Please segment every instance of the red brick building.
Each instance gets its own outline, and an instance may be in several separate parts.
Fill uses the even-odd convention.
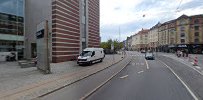
[[[25,8],[27,10],[25,16],[27,19],[27,24],[30,24],[26,27],[28,31],[25,33],[28,34],[34,34],[35,30],[33,26],[35,26],[40,22],[46,20],[50,21],[49,22],[49,32],[51,33],[50,38],[50,53],[51,59],[54,63],[67,61],[76,59],[79,54],[84,48],[91,47],[99,47],[100,43],[100,28],[99,24],[100,20],[99,13],[100,13],[99,4],[99,0],[43,0],[43,2],[40,1],[42,0],[27,0],[25,4],[26,4],[27,9]],[[36,43],[36,39],[34,38],[33,40],[34,35],[32,35],[29,39],[33,41],[27,41],[29,42],[25,48],[25,52],[27,52],[27,57],[25,58],[31,58],[32,51],[28,48],[33,48],[31,44]],[[34,22],[30,21],[31,19],[35,19]],[[31,9],[42,9],[40,10],[34,10],[34,11]],[[34,31],[29,31],[29,30],[33,30]]]

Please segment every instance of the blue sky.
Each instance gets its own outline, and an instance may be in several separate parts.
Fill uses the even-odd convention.
[[[111,38],[114,39],[119,39],[119,26],[120,28],[120,39],[121,41],[126,39],[126,37],[134,34],[143,28],[150,28],[159,22],[163,22],[171,20],[176,18],[182,15],[183,14],[190,15],[203,14],[203,0],[151,0],[100,0],[100,21],[101,27],[100,29],[102,41],[105,41]],[[145,17],[142,16],[145,15]]]

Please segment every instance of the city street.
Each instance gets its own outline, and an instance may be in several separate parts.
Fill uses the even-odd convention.
[[[138,52],[127,52],[127,56],[124,60],[117,64],[109,68],[87,78],[83,80],[76,82],[76,83],[49,94],[41,96],[37,99],[44,100],[85,100],[83,99],[92,100],[201,100],[203,92],[202,91],[202,87],[203,79],[201,75],[194,70],[189,67],[184,67],[187,66],[170,58],[165,57],[161,54],[157,54],[155,60],[145,60],[144,55]],[[177,69],[181,67],[183,69]]]

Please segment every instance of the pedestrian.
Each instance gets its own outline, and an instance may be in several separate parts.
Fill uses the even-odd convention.
[[[180,53],[179,57],[180,57],[184,54],[183,53],[181,50]]]
[[[180,57],[181,55],[181,51],[179,50],[177,50],[177,57]]]
[[[186,57],[188,57],[188,50],[186,50]]]

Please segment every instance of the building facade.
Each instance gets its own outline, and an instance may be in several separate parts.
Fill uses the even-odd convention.
[[[201,14],[199,15],[195,15],[191,16],[183,15],[179,17],[176,19],[165,22],[161,24],[162,23],[159,23],[151,28],[150,29],[149,31],[145,30],[140,31],[135,35],[133,36],[134,40],[132,44],[135,45],[136,45],[134,49],[139,51],[145,49],[145,50],[149,50],[165,52],[173,52],[173,53],[179,50],[191,53],[203,53],[203,15]]]
[[[148,49],[148,35],[149,29],[143,29],[136,34],[137,39],[136,43],[137,41],[136,45],[136,49],[137,51],[146,50]]]
[[[26,46],[25,50],[26,54],[26,58],[33,58],[36,51],[36,40],[35,36],[37,23],[38,24],[43,21],[47,20],[48,21],[49,29],[49,45],[50,55],[51,61],[55,63],[67,61],[76,59],[79,54],[84,48],[91,47],[99,47],[100,43],[100,39],[99,18],[99,0],[42,0],[44,1],[38,0],[26,0],[25,7],[26,9],[25,14],[25,18],[26,30],[25,28],[26,36],[25,40],[26,42]]]
[[[157,51],[158,43],[158,29],[160,25],[160,23],[157,23],[156,25],[151,28],[150,29],[148,33],[148,49],[153,51]]]
[[[23,14],[24,6],[24,0],[3,0],[0,5],[2,9],[0,9],[0,52],[16,52],[17,56],[17,59],[21,59],[23,58],[23,54],[24,36],[24,12]],[[4,4],[10,5],[12,6],[7,6]]]
[[[179,50],[184,50],[190,53],[202,53],[203,49],[203,35],[202,37],[203,31],[202,32],[203,28],[203,24],[202,22],[203,18],[203,15],[197,15],[191,16],[183,15],[178,18],[177,17],[176,23],[177,27],[176,28],[177,33],[176,37],[177,37],[176,41],[177,41],[176,49]]]
[[[176,20],[171,20],[173,21],[169,21],[168,24],[168,35],[169,33],[168,38],[168,52],[175,52],[176,50],[175,46],[176,47],[175,45],[177,44],[176,39],[177,41],[176,30]]]
[[[202,50],[203,52],[203,15],[197,15],[195,16],[190,16],[190,31],[189,38],[190,36],[189,40],[190,40],[189,44],[191,44],[189,49],[190,53],[203,53]]]

